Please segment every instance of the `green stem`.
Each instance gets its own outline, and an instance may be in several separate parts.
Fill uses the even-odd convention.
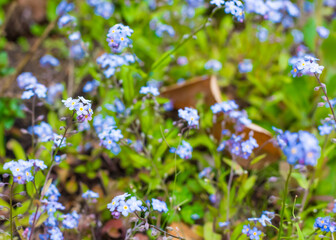
[[[333,107],[331,103],[327,94],[327,92],[320,79],[318,75],[315,72],[315,75],[316,79],[322,90],[326,98],[326,100],[332,113],[333,118],[336,124],[336,118],[335,111],[334,113]]]
[[[11,240],[13,240],[14,235],[13,234],[13,206],[12,202],[13,202],[12,196],[13,198],[13,194],[14,180],[12,184],[11,183],[10,196],[10,232]]]
[[[187,42],[191,39],[199,32],[204,29],[209,21],[213,16],[215,12],[219,9],[222,9],[221,8],[216,8],[218,7],[214,8],[209,17],[205,20],[203,24],[196,29],[196,30],[186,37],[183,37],[180,41],[174,48],[162,55],[162,56],[160,59],[153,63],[149,72],[150,72],[157,68],[158,67],[168,58],[180,48]]]
[[[291,164],[290,167],[286,181],[285,186],[283,197],[282,207],[281,212],[280,219],[280,223],[278,237],[277,239],[280,240],[282,231],[283,229],[283,220],[286,206],[286,202],[288,193],[288,188],[290,177],[291,177],[292,169],[293,168]]]

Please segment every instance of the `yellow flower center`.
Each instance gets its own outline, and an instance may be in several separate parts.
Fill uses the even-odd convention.
[[[124,208],[126,210],[129,208],[125,205]]]
[[[123,41],[124,41],[124,38],[122,36],[120,40]]]
[[[257,234],[257,232],[254,232],[253,235],[256,236]]]
[[[291,151],[292,154],[295,154],[297,152],[296,148],[292,148]]]

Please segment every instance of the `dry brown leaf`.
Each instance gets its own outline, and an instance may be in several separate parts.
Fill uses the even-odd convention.
[[[125,229],[124,224],[123,226],[123,221],[120,219],[111,219],[106,223],[102,229],[102,233],[105,234],[106,234],[113,238],[119,238],[124,235]]]
[[[203,238],[197,234],[194,230],[194,228],[197,226],[190,227],[186,224],[181,222],[173,222],[169,227],[174,229],[174,231],[169,231],[167,232],[173,235],[178,236],[178,235],[186,239],[187,240],[202,240]],[[176,230],[177,229],[179,230]]]

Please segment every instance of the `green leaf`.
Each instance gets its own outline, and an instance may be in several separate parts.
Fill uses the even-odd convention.
[[[24,160],[26,159],[26,155],[24,150],[20,144],[19,142],[14,139],[11,139],[7,144],[8,149],[9,149],[13,151],[16,158],[16,159],[20,159]]]
[[[304,236],[300,228],[298,223],[295,224],[297,229],[299,239],[298,237],[299,240],[304,240]]]
[[[221,240],[221,235],[214,232],[213,229],[213,223],[211,222],[207,222],[204,227],[204,239],[207,240]]]
[[[302,188],[307,189],[308,187],[308,180],[301,174],[297,172],[293,172],[292,175],[292,177],[296,179],[298,183]]]
[[[236,201],[242,201],[243,199],[247,194],[253,187],[257,179],[258,178],[254,175],[250,177],[239,187],[239,189],[238,196]]]
[[[309,48],[310,48],[313,52],[315,48],[315,44],[316,28],[316,21],[313,17],[309,19],[304,27],[303,31],[304,35],[304,41]]]
[[[42,190],[41,194],[43,197],[49,188],[52,182],[52,178],[51,178],[47,181],[46,186],[45,184]]]

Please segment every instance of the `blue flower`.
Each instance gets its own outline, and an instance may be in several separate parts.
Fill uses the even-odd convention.
[[[24,184],[33,180],[34,178],[31,173],[31,168],[32,170],[33,165],[31,162],[23,160],[20,160],[16,161],[12,161],[8,162],[3,165],[3,169],[5,170],[9,169],[11,171],[14,178],[14,182],[21,184]]]
[[[17,80],[18,86],[22,89],[24,89],[26,86],[36,84],[37,82],[37,80],[35,76],[30,72],[23,72],[25,73],[21,73],[17,78]]]
[[[158,88],[150,86],[143,86],[142,88],[141,86],[140,93],[143,94],[152,94],[154,96],[158,96],[160,94],[158,90]]]
[[[268,37],[268,30],[265,28],[259,26],[257,29],[258,29],[256,35],[260,42],[264,42],[267,41]]]
[[[240,74],[241,73],[247,73],[252,71],[253,67],[252,63],[250,59],[245,59],[241,62],[240,62],[238,66]]]
[[[224,0],[211,0],[210,3],[211,4],[213,4],[217,6],[217,7],[221,7],[224,6],[225,2]]]
[[[259,240],[260,238],[260,236],[262,232],[255,227],[249,231],[248,234],[251,240]]]
[[[47,196],[49,201],[54,202],[58,201],[58,199],[61,195],[58,190],[56,186],[53,184],[51,184],[45,194],[46,198]]]
[[[31,162],[34,168],[38,170],[38,169],[43,170],[47,168],[47,167],[44,163],[44,161],[36,159],[30,159],[29,162]]]
[[[244,225],[242,231],[242,233],[247,235],[251,229],[250,225],[248,224],[249,225]]]
[[[142,201],[137,199],[136,197],[132,196],[131,198],[126,201],[127,205],[128,205],[131,212],[137,211],[141,211]]]
[[[304,36],[302,32],[296,29],[294,29],[291,31],[292,37],[293,35],[294,41],[295,43],[299,43],[303,42],[304,38]]]
[[[208,70],[210,69],[214,71],[218,71],[222,69],[222,65],[218,60],[212,59],[207,62],[206,63],[204,67],[206,67],[204,68]]]
[[[119,207],[118,205],[117,209],[123,216],[129,216],[127,215],[131,212],[130,207],[126,202],[122,200],[121,202],[120,200]]]
[[[78,215],[76,211],[72,212],[71,214],[67,214],[63,215],[64,219],[62,222],[64,228],[69,229],[73,229],[78,227],[79,220],[80,216]]]
[[[53,140],[53,131],[51,126],[47,123],[43,121],[39,124],[41,125],[36,125],[32,127],[29,127],[28,130],[29,133],[33,133],[31,132],[34,131],[34,133],[37,137],[38,135],[38,140],[41,142],[46,142],[51,140],[52,138]]]
[[[230,222],[226,221],[227,222],[219,222],[219,227],[225,227],[229,226]]]
[[[278,133],[277,140],[279,145],[286,156],[288,163],[292,164],[292,165],[296,164],[316,166],[317,160],[320,156],[321,149],[315,136],[305,131],[300,131],[297,133],[292,133],[288,131],[283,132],[281,131],[277,131]]]
[[[316,73],[317,74],[321,74],[324,68],[324,66],[321,66],[316,63],[317,59],[311,56],[307,55],[305,55],[305,56],[297,58],[293,65],[293,69],[291,72],[294,78],[295,77],[299,77],[303,75],[312,75]]]
[[[54,103],[55,99],[58,95],[64,91],[64,87],[63,84],[59,83],[57,83],[53,85],[48,88],[47,92],[48,92],[46,101],[47,99],[48,104],[50,104],[50,105]]]
[[[320,217],[316,218],[314,225],[315,228],[320,228],[321,230],[321,231],[325,232],[329,232],[330,230],[330,218],[328,217],[322,218],[324,217]]]
[[[82,194],[82,197],[85,199],[94,199],[99,198],[99,194],[93,191],[89,190],[86,191],[86,192]]]
[[[225,101],[221,103],[217,103],[210,107],[213,113],[215,114],[220,112],[227,113],[233,110],[234,110],[238,109],[238,105],[236,104],[234,100],[228,100],[230,101]]]
[[[54,227],[50,229],[49,228],[48,232],[50,235],[50,240],[61,240],[65,239],[63,237],[63,235],[61,231],[58,227]]]
[[[317,32],[320,37],[325,39],[329,37],[330,32],[331,31],[326,28],[322,26],[316,28]]]
[[[159,212],[166,212],[164,213],[168,212],[168,209],[166,203],[157,199],[153,198],[152,200],[152,204],[153,210],[155,210]]]
[[[75,22],[76,18],[70,15],[66,14],[62,16],[61,16],[58,21],[58,27],[61,28],[65,27],[69,25],[74,22]]]
[[[99,16],[103,17],[105,19],[109,19],[112,15],[114,11],[114,6],[111,2],[103,1],[99,3],[95,6],[94,12]]]
[[[39,83],[33,83],[35,84],[30,84],[26,86],[25,85],[25,90],[22,94],[21,98],[24,99],[29,99],[34,96],[38,97],[39,98],[46,98],[47,88],[43,85]]]
[[[168,33],[166,34],[170,36],[170,37],[174,37],[175,35],[175,31],[173,27],[159,22],[155,19],[154,19],[150,21],[150,26],[152,30],[155,30],[155,32],[158,37],[162,37],[164,33]]]
[[[90,92],[97,88],[100,85],[98,81],[94,79],[94,80],[86,82],[86,83],[83,88],[83,92],[86,93]]]
[[[70,57],[76,60],[79,60],[84,58],[86,53],[82,43],[75,43],[77,44],[73,44],[70,48]]]
[[[197,110],[192,108],[186,107],[184,108],[186,109],[179,109],[178,112],[178,116],[183,119],[187,121],[189,126],[192,127],[197,127],[199,124],[199,118]]]
[[[176,152],[177,155],[183,159],[190,159],[192,156],[192,151],[193,149],[189,143],[183,140],[182,141],[181,145],[178,146],[177,150],[174,149],[174,148],[170,151],[172,152]]]
[[[212,168],[210,167],[206,167],[208,168],[205,168],[200,172],[198,176],[199,178],[208,177],[208,179],[210,174],[212,170]]]
[[[109,29],[109,31],[107,35],[107,41],[109,45],[114,52],[121,52],[124,48],[129,46],[132,44],[132,40],[129,39],[133,32],[134,31],[127,26],[122,25],[124,24],[117,24],[115,25]]]
[[[239,22],[243,22],[245,15],[244,10],[244,6],[241,1],[237,0],[232,0],[225,2],[225,10],[224,8],[225,13],[230,14],[232,14]]]
[[[59,15],[63,15],[65,13],[72,11],[74,8],[74,3],[69,3],[65,0],[64,0],[60,2],[56,9],[56,14]]]
[[[45,55],[40,59],[40,63],[43,67],[48,66],[54,66],[54,67],[59,65],[59,60],[56,58],[48,54],[46,55]]]

